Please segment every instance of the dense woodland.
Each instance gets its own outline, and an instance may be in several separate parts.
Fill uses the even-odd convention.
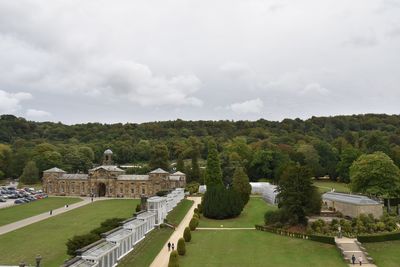
[[[94,165],[101,163],[103,151],[109,147],[113,150],[115,164],[144,164],[150,166],[128,172],[144,172],[153,167],[172,168],[171,164],[175,163],[174,167],[187,173],[190,180],[202,182],[204,175],[204,161],[207,157],[207,143],[211,137],[215,140],[220,157],[224,183],[231,183],[235,167],[239,165],[243,167],[252,182],[262,178],[278,181],[284,168],[292,162],[308,168],[315,177],[328,175],[334,180],[349,181],[349,167],[360,155],[380,151],[386,153],[400,167],[400,115],[390,115],[368,114],[364,115],[326,117],[313,117],[307,120],[295,119],[286,119],[280,122],[269,121],[261,119],[257,121],[187,121],[181,120],[135,124],[107,124],[93,123],[70,125],[59,123],[30,121],[10,115],[0,115],[0,178],[20,177],[28,162],[33,161],[40,172],[48,168],[58,166],[70,172],[86,171]]]

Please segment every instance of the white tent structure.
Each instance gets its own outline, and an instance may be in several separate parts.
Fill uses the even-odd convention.
[[[250,183],[252,190],[251,194],[255,194],[262,195],[263,199],[267,202],[271,204],[275,205],[278,203],[277,196],[278,194],[276,185],[273,185],[267,182],[252,182]]]

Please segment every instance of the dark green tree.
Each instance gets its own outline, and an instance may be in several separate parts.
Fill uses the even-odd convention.
[[[176,168],[176,170],[181,172],[185,172],[185,166],[183,158],[183,156],[181,153],[178,157]]]
[[[313,186],[310,171],[305,167],[297,165],[289,165],[283,173],[278,186],[279,207],[289,220],[288,224],[307,224],[307,215],[319,213],[321,205],[321,199],[320,195],[316,193],[317,189]]]
[[[175,250],[170,253],[169,261],[168,266],[169,267],[179,267],[178,254],[179,253]]]
[[[242,167],[237,167],[234,172],[233,179],[232,188],[237,191],[240,195],[242,200],[243,205],[247,204],[249,200],[251,192],[251,186],[249,182],[249,178],[245,172],[244,171]]]
[[[209,187],[213,186],[214,185],[222,185],[222,173],[220,165],[220,161],[219,156],[215,142],[211,139],[208,144],[208,153],[206,171],[205,184]]]
[[[350,181],[350,168],[354,161],[361,155],[360,151],[356,149],[351,147],[348,147],[343,149],[342,153],[340,156],[340,160],[337,165],[337,172],[339,176],[339,180],[342,182],[349,183]]]
[[[28,161],[26,165],[20,178],[20,181],[25,184],[34,184],[39,182],[39,171],[37,167],[36,168],[36,163],[33,161]]]
[[[149,167],[152,169],[161,168],[165,170],[169,170],[169,154],[167,146],[163,144],[157,144],[152,151],[151,156],[150,162],[149,163]]]

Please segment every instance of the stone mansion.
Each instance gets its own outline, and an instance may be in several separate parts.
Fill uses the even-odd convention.
[[[151,196],[162,190],[169,190],[180,187],[185,187],[186,183],[186,177],[184,173],[180,172],[176,172],[172,174],[160,168],[152,171],[146,175],[126,175],[125,171],[112,164],[112,156],[113,152],[108,148],[104,153],[103,165],[90,169],[87,174],[69,174],[61,169],[55,167],[43,172],[43,188],[44,192],[50,195],[67,196],[81,196],[120,197],[139,198],[142,196]]]

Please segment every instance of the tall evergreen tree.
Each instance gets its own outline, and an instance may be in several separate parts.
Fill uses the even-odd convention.
[[[311,174],[308,168],[297,165],[291,165],[286,168],[281,177],[278,189],[279,206],[284,214],[290,219],[289,224],[306,224],[307,220],[306,216],[310,214],[320,213],[319,212],[321,205],[321,195],[316,194],[316,190],[311,180]]]
[[[251,186],[249,182],[249,178],[247,175],[244,171],[242,167],[237,167],[233,175],[233,181],[232,185],[233,189],[237,191],[240,195],[244,206],[245,205],[247,204],[249,200],[251,192]]]
[[[168,149],[166,145],[162,144],[157,144],[154,148],[151,153],[151,158],[149,163],[149,167],[152,169],[161,168],[165,170],[169,170],[169,160],[168,162],[169,156]]]
[[[185,172],[185,167],[183,159],[183,157],[182,152],[178,157],[177,161],[176,170],[181,172]]]
[[[215,185],[221,185],[223,184],[222,179],[222,171],[221,171],[219,155],[217,149],[216,143],[212,140],[210,140],[208,144],[208,153],[206,171],[206,179],[205,184],[206,182],[207,187]]]
[[[33,161],[28,161],[26,165],[20,178],[20,181],[25,184],[34,184],[38,182],[39,182],[39,171],[37,167],[36,168],[36,163]]]
[[[193,155],[192,157],[191,164],[191,180],[194,181],[199,182],[200,178],[200,170],[198,161],[198,157],[197,155]]]

